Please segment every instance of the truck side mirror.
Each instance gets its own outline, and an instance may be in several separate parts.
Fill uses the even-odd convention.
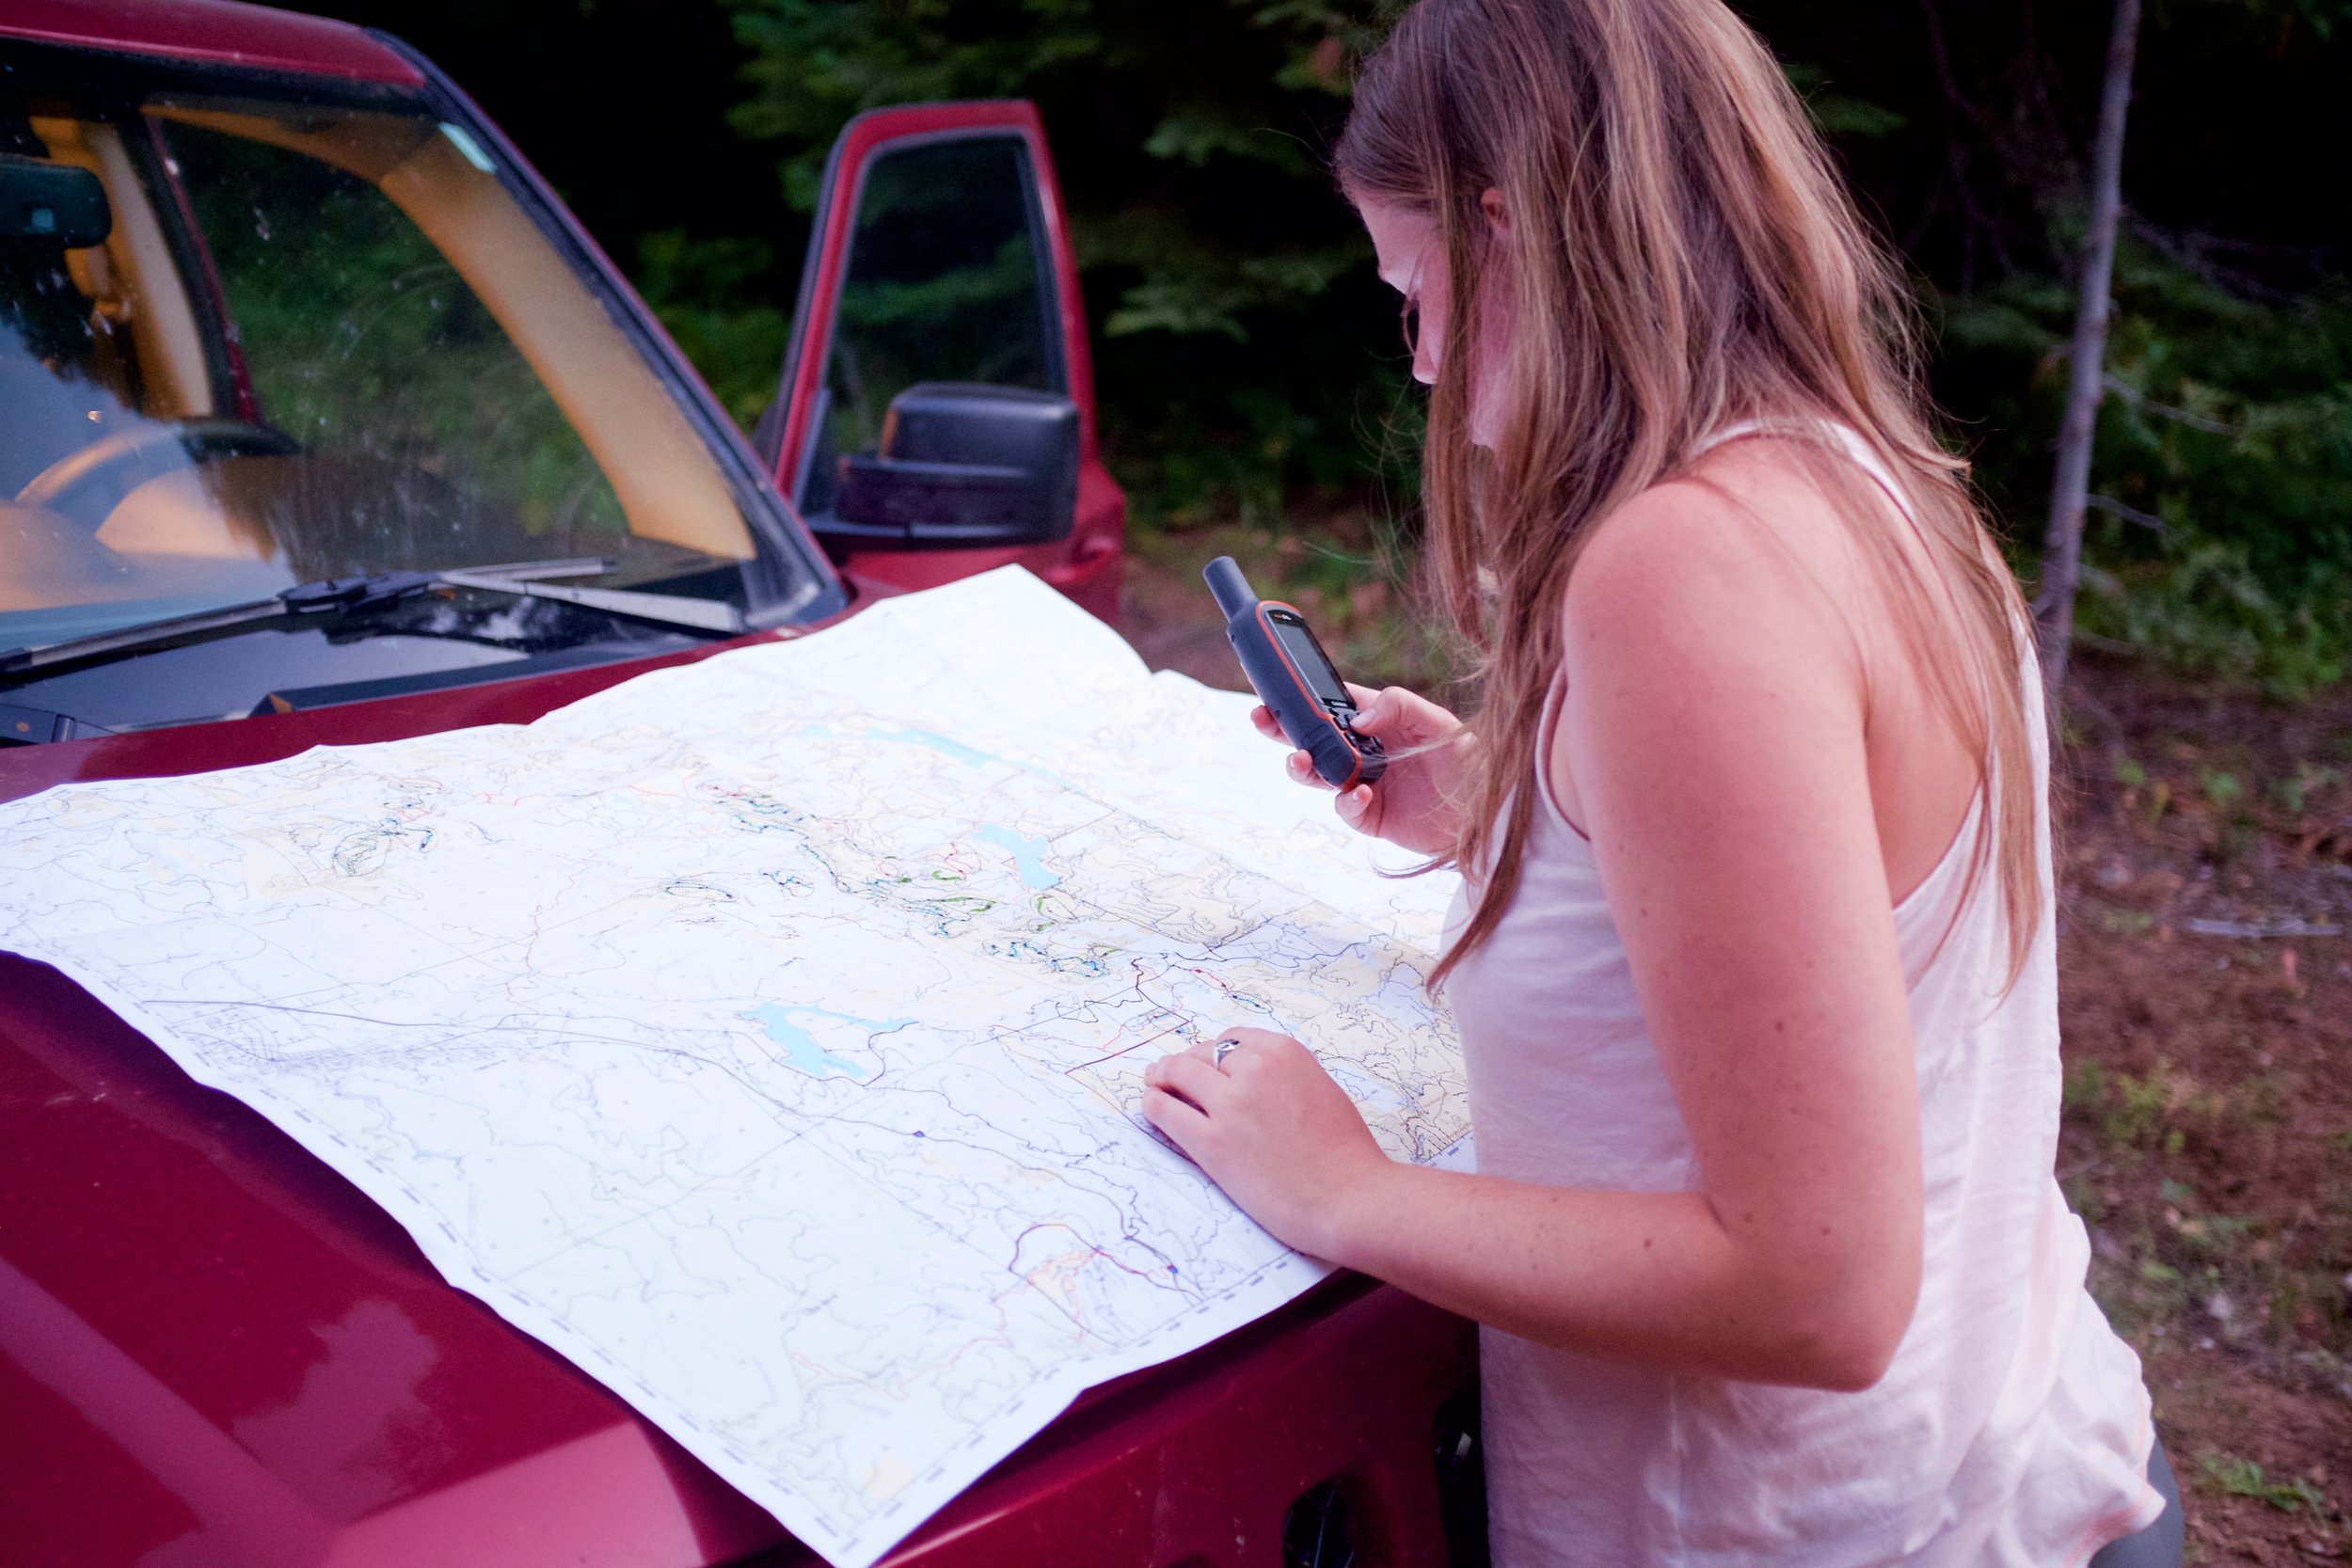
[[[912,590],[998,564],[1019,563],[1108,621],[1118,616],[1124,500],[1098,456],[1086,317],[1058,187],[1037,108],[1022,100],[904,104],[865,111],[845,125],[829,157],[814,212],[798,312],[778,393],[754,440],[776,483],[827,554],[861,579]]]
[[[1080,450],[1079,410],[1069,397],[1032,389],[965,383],[924,382],[908,387],[890,403],[877,451],[839,457],[831,516],[818,525],[822,534],[868,548],[945,548],[1052,543],[1068,537],[1073,526]]]

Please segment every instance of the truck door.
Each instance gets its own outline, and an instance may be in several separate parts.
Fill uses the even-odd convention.
[[[1107,622],[1116,619],[1123,548],[1124,498],[1100,463],[1087,328],[1057,185],[1037,108],[1025,101],[925,103],[866,112],[846,125],[831,152],[818,198],[781,391],[758,436],[778,483],[836,561],[853,574],[914,590],[1017,562]]]

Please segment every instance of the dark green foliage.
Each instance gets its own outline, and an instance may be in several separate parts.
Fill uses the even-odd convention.
[[[2078,641],[2296,697],[2344,678],[2352,661],[2352,309],[2344,203],[2352,192],[2342,160],[2305,163],[2295,148],[2343,137],[2345,103],[2327,84],[2352,60],[2344,0],[2180,0],[2149,11],[2125,165],[2126,231],[2119,250],[2078,612]],[[1980,481],[2017,538],[2019,563],[2029,571],[2049,502],[2049,441],[2058,422],[2074,302],[2070,278],[2082,227],[2080,177],[2064,126],[2020,103],[2005,127],[1980,119],[1974,139],[1995,155],[2014,208],[1995,215],[1988,188],[1968,222],[2000,271],[1963,289],[1925,287],[1942,330],[1935,371],[1940,394],[1965,413]],[[2232,240],[2201,230],[2217,218],[2239,228]]]
[[[652,11],[570,0],[514,0],[463,13],[428,0],[376,0],[364,21],[390,23],[453,68],[584,213],[747,427],[772,394],[804,242],[804,214],[834,135],[861,107],[929,98],[1026,95],[1043,109],[1082,256],[1108,450],[1147,520],[1276,522],[1302,485],[1391,507],[1407,496],[1418,400],[1406,388],[1391,295],[1371,276],[1368,247],[1323,170],[1354,64],[1403,6],[1391,0],[690,0],[660,24],[664,70],[645,72]],[[2352,0],[2150,0],[2123,168],[2126,227],[2110,353],[2121,393],[2101,415],[2082,625],[2088,639],[2291,692],[2339,678],[2352,659],[2352,460],[2346,452],[2352,394]],[[2108,0],[1745,0],[1739,8],[1776,48],[1870,214],[1915,271],[1934,328],[1933,384],[2027,573],[2044,517]],[[517,29],[555,40],[561,71],[514,73],[495,42]],[[776,173],[746,189],[746,166]]]
[[[2279,695],[2295,695],[2344,677],[2352,638],[2352,294],[2332,281],[2299,298],[2254,299],[2218,285],[2178,260],[2133,243],[2120,256],[2108,355],[2109,391],[2100,418],[2081,626],[2088,640],[2152,654],[2179,669],[2255,682]],[[1987,388],[1987,422],[2007,431],[2047,431],[2055,421],[2074,298],[2049,278],[2022,273],[1977,294],[1942,300],[1946,375]],[[2011,438],[1994,452],[2010,470],[1987,476],[2011,484],[2013,515],[2030,525],[2034,483],[2047,478]]]
[[[690,239],[683,230],[670,230],[646,235],[638,242],[633,280],[675,341],[717,393],[724,409],[748,433],[775,394],[791,328],[790,309],[764,297],[759,284],[776,269],[775,248],[766,241],[748,239]]]
[[[2127,504],[2165,520],[2161,535],[2111,520],[2105,525],[2102,557],[2113,569],[2093,597],[2086,625],[2182,666],[2258,682],[2285,696],[2343,678],[2352,630],[2352,300],[2337,283],[2308,299],[2264,305],[2234,297],[2158,261],[2134,268],[2110,357],[2117,391],[2106,407],[2099,453],[2104,483]]]
[[[1097,336],[1098,379],[1111,450],[1146,511],[1181,516],[1212,509],[1267,515],[1288,484],[1359,481],[1366,438],[1387,419],[1404,385],[1391,301],[1371,275],[1369,245],[1325,172],[1323,150],[1340,121],[1352,60],[1401,6],[1394,0],[1327,6],[1305,0],[1199,0],[1164,7],[1090,0],[726,0],[750,59],[751,96],[733,116],[743,134],[774,147],[784,194],[803,209],[813,202],[826,151],[842,122],[864,108],[923,99],[1022,96],[1040,102],[1055,147]]]
[[[2091,485],[2078,640],[2294,695],[2344,676],[2352,646],[2352,162],[2317,151],[2352,144],[2352,9],[2344,0],[2160,0],[2145,11],[2124,159],[2124,221]],[[1861,84],[1899,119],[1873,136],[1836,138],[1863,199],[1907,255],[1934,326],[1931,376],[2023,571],[2031,576],[2047,515],[2086,201],[2085,172],[2110,4],[1935,0],[1867,10],[1834,0],[1761,0],[1754,19],[1784,52],[1822,62],[1826,86]]]

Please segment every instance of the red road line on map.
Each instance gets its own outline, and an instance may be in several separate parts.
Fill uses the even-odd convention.
[[[1141,1039],[1127,1047],[1063,1070],[1063,1075],[1067,1076],[1083,1069],[1128,1053],[1168,1035],[1178,1032],[1184,1026],[1181,1023],[1171,1025],[1153,1035]]]

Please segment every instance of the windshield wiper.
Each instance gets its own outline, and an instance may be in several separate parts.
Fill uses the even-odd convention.
[[[737,635],[748,628],[741,610],[727,602],[625,590],[558,586],[540,579],[601,575],[614,569],[612,560],[598,557],[336,578],[297,585],[267,599],[183,615],[56,642],[0,651],[0,675],[112,655],[136,654],[187,637],[285,617],[361,611],[441,587],[465,588],[568,603],[611,613],[722,635]]]
[[[560,577],[601,575],[613,569],[612,561],[586,557],[580,561],[528,563],[520,567],[488,567],[445,570],[432,575],[436,583],[523,595],[726,635],[739,635],[749,628],[742,611],[730,602],[627,590],[556,586],[541,579]]]

